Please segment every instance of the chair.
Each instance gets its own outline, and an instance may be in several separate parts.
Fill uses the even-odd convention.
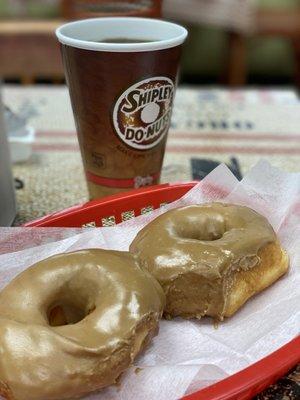
[[[70,20],[77,19],[101,16],[136,16],[145,17],[160,18],[161,16],[162,0],[121,0],[117,1],[113,0],[61,0],[61,11],[63,18]]]
[[[298,86],[300,86],[300,8],[294,8],[296,9],[286,10],[258,9],[255,18],[255,31],[253,35],[261,37],[280,37],[285,38],[290,41],[294,51],[296,68],[295,71],[295,80]],[[247,80],[247,37],[241,33],[231,32],[229,35],[229,49],[228,66],[227,83],[232,86],[241,86],[245,84]]]
[[[19,19],[14,21],[4,21],[0,23],[0,79],[20,79],[22,84],[33,84],[36,78],[50,79],[56,82],[62,82],[63,78],[63,69],[60,52],[57,40],[54,33],[56,28],[63,23],[59,20],[40,21],[28,20],[20,21]]]

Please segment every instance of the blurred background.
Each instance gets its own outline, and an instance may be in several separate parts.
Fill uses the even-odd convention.
[[[38,82],[49,83],[62,83],[64,79],[58,44],[54,36],[54,29],[64,21],[92,16],[116,14],[131,15],[159,16],[185,24],[189,29],[190,35],[184,50],[182,69],[182,83],[227,85],[232,87],[251,84],[260,85],[300,85],[300,0],[294,0],[140,0],[119,1],[47,0],[0,0],[0,77],[6,82],[29,84]]]

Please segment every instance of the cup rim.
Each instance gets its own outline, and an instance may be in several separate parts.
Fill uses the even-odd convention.
[[[188,34],[188,32],[183,26],[167,21],[156,19],[136,17],[101,17],[99,18],[92,18],[74,21],[64,24],[57,28],[55,32],[58,39],[61,44],[81,49],[96,51],[117,52],[139,52],[163,50],[181,45],[185,40]],[[170,28],[173,32],[177,31],[173,38],[163,39],[156,41],[137,43],[106,43],[77,39],[72,37],[65,32],[73,28],[79,28],[90,24],[94,24],[96,22],[104,22],[104,24],[111,22],[118,23],[120,24],[125,22],[128,23],[142,22],[144,26],[148,25],[149,26],[153,25],[153,30],[158,29],[158,25],[162,25],[166,28]]]

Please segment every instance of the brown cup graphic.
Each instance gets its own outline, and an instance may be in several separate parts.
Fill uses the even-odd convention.
[[[188,33],[183,27],[169,22],[151,19],[124,17],[126,18],[100,18],[77,21],[66,24],[59,28],[56,33],[61,45],[65,69],[89,191],[91,199],[122,191],[158,183],[162,166],[176,85],[182,44]]]

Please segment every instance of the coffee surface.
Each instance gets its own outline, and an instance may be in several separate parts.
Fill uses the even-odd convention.
[[[125,44],[144,43],[148,43],[152,42],[159,41],[158,39],[154,39],[132,38],[121,37],[118,37],[114,38],[105,38],[96,40],[92,40],[98,43],[108,43]]]

